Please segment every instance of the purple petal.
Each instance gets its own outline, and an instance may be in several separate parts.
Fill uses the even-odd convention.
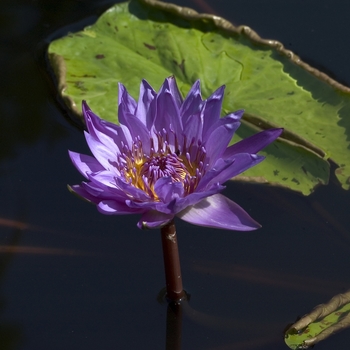
[[[202,191],[209,187],[211,187],[207,184],[218,183],[218,181],[213,181],[214,177],[215,178],[234,163],[234,159],[230,160],[224,160],[221,158],[216,161],[216,162],[212,168],[208,171],[205,174],[197,186],[196,191]]]
[[[89,173],[88,175],[88,179],[96,184],[105,188],[108,188],[117,189],[116,180],[116,175],[111,172],[107,170],[103,170],[95,173]]]
[[[204,140],[207,140],[204,145],[207,154],[207,158],[210,160],[209,164],[212,164],[223,154],[232,138],[234,133],[238,128],[240,124],[234,116],[233,119],[230,115],[224,118],[223,118],[218,121],[217,126],[211,133],[208,138],[207,136]]]
[[[143,150],[144,152],[149,153],[150,149],[150,132],[146,127],[138,118],[131,114],[127,111],[125,106],[123,104],[119,106],[118,114],[119,116],[119,121],[121,124],[121,126],[125,126],[128,130],[130,134],[130,138],[134,141],[137,139],[141,141]],[[130,148],[130,144],[129,145]]]
[[[118,105],[119,107],[122,103],[126,108],[126,109],[129,113],[134,114],[136,109],[137,105],[136,101],[130,96],[125,87],[122,83],[118,83],[118,90],[119,88],[118,97]]]
[[[221,112],[222,103],[224,92],[225,86],[222,86],[216,90],[205,102],[204,112],[203,119],[203,135],[207,134],[206,133],[211,127],[214,124],[219,120]]]
[[[216,162],[213,168],[211,169],[204,175],[197,188],[197,190],[201,190],[204,188],[209,188],[215,183],[223,183],[234,177],[264,160],[265,157],[253,154],[242,153],[234,156],[233,158],[224,160],[220,159]]]
[[[159,179],[158,179],[154,186],[154,190],[157,195],[164,203],[168,203],[172,201],[177,198],[181,198],[183,196],[184,192],[184,188],[182,183],[178,182],[173,182],[171,178],[172,177],[163,177]]]
[[[100,200],[103,199],[114,199],[118,201],[124,201],[129,198],[125,193],[115,186],[115,179],[98,173],[99,174],[88,174],[88,179],[89,177],[90,182],[82,182],[81,186],[90,194]]]
[[[190,119],[192,115],[200,113],[202,109],[203,102],[202,100],[200,88],[200,82],[198,79],[193,85],[190,90],[185,99],[180,109],[180,113],[184,126],[188,121],[188,119]]]
[[[183,220],[196,225],[230,230],[245,231],[253,230],[262,227],[254,220],[238,205],[221,194],[218,194],[211,196],[204,199],[195,205],[187,208],[178,214],[176,215]]]
[[[172,211],[175,215],[176,214],[188,207],[198,203],[199,202],[203,199],[212,195],[216,194],[224,189],[225,187],[217,183],[213,185],[210,189],[202,192],[195,192],[190,194],[185,197],[181,198],[178,198],[173,206]]]
[[[182,122],[180,119],[180,112],[174,97],[171,91],[167,79],[162,86],[157,96],[156,101],[156,106],[157,110],[155,119],[154,124],[156,131],[169,130],[170,126],[176,135],[180,135],[182,131]]]
[[[234,125],[235,129],[234,133],[240,126],[240,121],[244,113],[244,110],[238,110],[238,111],[231,113],[220,119],[208,129],[207,128],[206,134],[203,134],[202,137],[203,140],[207,140],[210,136],[213,131],[219,127],[224,124],[231,123]]]
[[[238,153],[256,153],[271,143],[280,136],[284,129],[279,128],[277,129],[269,129],[253,135],[234,144],[227,148],[223,155],[224,158],[230,158],[234,155]]]
[[[165,203],[161,202],[151,201],[139,202],[130,200],[126,200],[126,204],[132,208],[138,208],[146,210],[151,210],[159,212],[166,214],[175,214],[179,212],[189,206],[195,204],[204,198],[215,194],[224,189],[224,186],[218,185],[220,184],[215,184],[208,190],[204,192],[195,192],[188,195],[182,198],[174,195],[174,198],[168,202]],[[182,194],[182,189],[178,191]]]
[[[142,190],[138,188],[137,188],[121,179],[117,177],[115,180],[117,185],[119,189],[125,193],[130,199],[139,201],[143,202],[147,202],[151,200],[151,198]]]
[[[166,81],[168,84],[169,89],[173,97],[178,109],[182,106],[183,102],[183,99],[181,94],[178,88],[175,77],[173,76],[171,76],[167,78]]]
[[[143,229],[161,228],[162,226],[166,225],[169,221],[173,219],[174,215],[172,214],[166,214],[155,211],[149,211],[145,213],[144,213],[141,218],[139,222],[137,224],[138,228]]]
[[[141,213],[142,211],[138,209],[135,209],[131,208],[124,203],[115,201],[116,200],[110,200],[106,199],[99,202],[97,206],[98,211],[104,214],[109,215],[121,215],[130,214]]]
[[[98,203],[101,199],[111,198],[113,195],[108,191],[104,190],[103,186],[101,186],[92,182],[82,182],[81,184],[81,188],[87,192],[90,195],[94,197],[94,202]]]
[[[211,183],[217,183],[215,182],[224,183],[252,167],[258,164],[266,158],[266,157],[253,154],[239,154],[234,157],[235,162],[229,167],[224,170],[216,177],[214,177]]]
[[[67,185],[68,189],[70,192],[75,194],[82,199],[86,200],[89,202],[91,202],[97,204],[98,202],[95,196],[94,196],[89,193],[80,185],[71,185],[73,186]]]
[[[77,153],[72,151],[68,151],[70,157],[74,165],[81,174],[86,178],[88,173],[101,171],[105,169],[103,167],[94,157],[82,154]]]
[[[115,174],[119,174],[119,171],[112,164],[116,162],[117,158],[117,155],[110,149],[92,136],[88,133],[84,132],[86,140],[90,149],[94,156],[101,165],[107,170],[114,172]]]
[[[124,141],[123,136],[124,135],[120,135],[119,126],[101,119],[95,114],[91,110],[84,100],[82,104],[83,113],[89,134],[97,140],[98,140],[112,150],[117,154],[121,152],[119,150],[120,144],[119,140]]]
[[[169,206],[173,206],[173,203],[170,203],[171,205],[168,203],[158,202],[150,200],[142,202],[138,201],[134,201],[129,199],[124,202],[131,208],[136,208],[141,209],[144,211],[155,211],[160,212],[166,214],[173,214],[173,210],[170,209]]]
[[[101,119],[91,111],[85,101],[83,101],[83,112],[85,119],[87,125],[88,131],[92,137],[99,141],[116,154],[119,154],[123,144],[131,147],[132,138],[128,128],[123,125],[119,126]]]
[[[195,113],[197,114],[192,114],[191,117],[186,120],[183,125],[184,135],[185,136],[187,141],[186,143],[186,147],[188,147],[192,140],[195,139],[199,139],[199,135],[203,134],[202,133],[202,129],[203,125],[201,115],[200,113]]]
[[[139,99],[137,107],[135,114],[138,119],[145,125],[148,130],[150,130],[154,122],[155,112],[151,106],[152,101],[154,100],[157,94],[156,93],[146,80],[142,80],[140,87]]]

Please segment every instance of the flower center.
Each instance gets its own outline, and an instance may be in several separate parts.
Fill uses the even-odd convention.
[[[158,136],[158,144],[157,151],[151,147],[149,154],[145,154],[143,149],[141,140],[139,138],[134,141],[131,149],[126,145],[124,145],[123,153],[118,158],[119,170],[124,176],[125,180],[135,187],[143,191],[156,201],[160,200],[155,192],[154,186],[158,179],[165,177],[170,177],[173,182],[181,182],[184,187],[184,194],[192,193],[197,186],[199,181],[203,175],[205,170],[204,160],[206,155],[204,147],[196,146],[192,143],[188,149],[184,146],[173,152],[169,146],[166,134],[162,137],[159,132]],[[151,138],[151,146],[153,142]]]

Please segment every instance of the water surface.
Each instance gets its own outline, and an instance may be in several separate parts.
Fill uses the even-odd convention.
[[[66,184],[80,183],[81,177],[71,164],[66,149],[89,153],[80,129],[70,121],[55,99],[55,92],[45,72],[44,59],[45,40],[62,27],[74,30],[94,21],[113,2],[103,1],[15,1],[3,0],[0,6],[0,60],[1,64],[0,123],[0,195],[0,342],[3,349],[39,350],[72,349],[165,349],[167,305],[157,302],[157,295],[164,285],[163,267],[159,231],[138,231],[135,216],[109,217],[99,214],[94,207],[80,201],[66,190]],[[341,189],[333,175],[328,186],[320,187],[308,198],[283,189],[247,184],[229,183],[224,194],[236,201],[264,226],[261,230],[248,233],[223,231],[192,226],[181,221],[177,221],[184,283],[192,298],[183,313],[182,336],[182,349],[239,350],[287,349],[283,342],[283,330],[285,326],[317,305],[350,288],[350,243],[349,222],[350,193]],[[349,5],[342,1],[308,0],[258,0],[173,1],[202,11],[209,8],[236,24],[248,24],[263,37],[279,40],[307,61],[321,67],[346,84],[350,84],[348,62],[350,55],[347,39]],[[345,349],[349,343],[350,331],[346,330],[318,345],[317,349]]]

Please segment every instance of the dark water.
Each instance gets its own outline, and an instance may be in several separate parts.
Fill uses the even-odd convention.
[[[1,65],[0,96],[0,195],[0,348],[5,350],[88,349],[165,349],[167,305],[157,302],[157,295],[164,284],[160,237],[157,231],[142,232],[136,228],[137,218],[133,216],[109,217],[99,214],[94,207],[78,200],[66,190],[66,184],[80,183],[81,177],[68,160],[67,149],[88,153],[81,131],[70,123],[55,101],[55,93],[45,73],[43,55],[46,39],[59,28],[79,22],[90,23],[112,3],[107,1],[76,1],[2,0],[0,6],[0,61]],[[191,297],[188,307],[183,310],[182,349],[239,350],[287,349],[282,336],[285,326],[317,305],[350,288],[350,246],[349,219],[350,193],[341,189],[333,176],[328,187],[318,188],[312,196],[302,197],[286,190],[254,185],[229,183],[225,193],[240,204],[263,225],[263,229],[250,233],[228,232],[191,226],[181,221],[177,221],[184,283]],[[346,84],[350,85],[348,26],[350,7],[345,1],[299,0],[233,0],[179,1],[175,3],[207,12],[211,9],[235,23],[249,25],[262,36],[279,40],[309,62],[324,68]],[[317,349],[344,349],[348,347],[350,331],[346,330],[317,345]]]

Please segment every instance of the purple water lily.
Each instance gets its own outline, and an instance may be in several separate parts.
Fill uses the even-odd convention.
[[[69,151],[73,164],[87,180],[70,188],[78,195],[96,204],[99,211],[104,214],[142,214],[138,224],[138,228],[155,228],[164,226],[176,216],[187,222],[197,225],[224,229],[245,231],[257,229],[261,226],[254,220],[237,204],[219,193],[224,187],[223,183],[262,161],[265,157],[255,154],[276,139],[281,133],[283,129],[269,129],[252,136],[228,147],[234,133],[240,125],[239,121],[243,114],[243,109],[220,118],[220,114],[224,91],[224,85],[215,91],[207,100],[202,100],[200,89],[200,82],[196,81],[184,101],[179,91],[174,77],[170,77],[165,80],[157,94],[144,79],[141,84],[138,103],[131,97],[123,85],[119,84],[118,118],[119,126],[101,119],[91,111],[86,102],[83,100],[83,113],[88,130],[85,134],[86,140],[94,157]]]

